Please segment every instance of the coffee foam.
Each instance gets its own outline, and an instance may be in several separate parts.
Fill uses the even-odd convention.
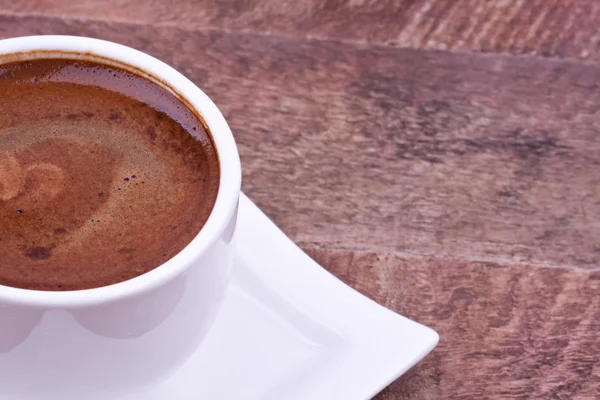
[[[0,216],[0,284],[40,290],[70,290],[102,286],[134,277],[157,267],[183,249],[201,229],[214,205],[219,181],[218,159],[209,136],[193,113],[167,91],[142,78],[118,69],[93,63],[63,60],[40,60],[0,66]]]

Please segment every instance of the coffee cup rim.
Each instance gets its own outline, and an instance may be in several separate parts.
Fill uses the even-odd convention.
[[[212,100],[198,87],[181,73],[165,63],[141,51],[119,44],[99,39],[75,36],[51,35],[12,38],[0,40],[0,64],[31,59],[52,58],[78,59],[115,65],[145,77],[169,90],[190,108],[208,128],[219,158],[220,178],[218,192],[214,206],[203,228],[183,250],[163,264],[146,273],[125,281],[106,286],[88,289],[67,291],[48,291],[24,289],[0,285],[0,302],[22,305],[63,308],[82,307],[114,301],[138,295],[160,286],[185,272],[199,258],[222,236],[231,218],[235,218],[241,186],[241,164],[236,144],[232,133],[224,117]]]

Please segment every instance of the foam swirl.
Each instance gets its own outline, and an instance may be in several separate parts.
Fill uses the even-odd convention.
[[[19,163],[16,157],[7,154],[0,158],[0,201],[7,201],[16,197],[21,191],[24,185],[24,174],[25,172]]]
[[[65,177],[63,169],[56,165],[51,163],[37,163],[23,167],[14,155],[6,155],[0,159],[0,201],[8,201],[13,199],[22,194],[26,187],[27,178],[31,176],[36,176],[38,184],[33,194],[46,200],[50,201],[56,197],[63,188]]]

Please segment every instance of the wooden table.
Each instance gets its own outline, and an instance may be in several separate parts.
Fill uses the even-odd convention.
[[[212,97],[227,117],[238,141],[244,169],[244,191],[318,262],[356,289],[393,310],[435,328],[442,335],[438,348],[425,360],[381,393],[378,399],[600,399],[600,2],[593,0],[478,1],[474,0],[311,0],[151,1],[0,0],[0,37],[55,33],[98,37],[130,45],[164,60],[191,78]]]

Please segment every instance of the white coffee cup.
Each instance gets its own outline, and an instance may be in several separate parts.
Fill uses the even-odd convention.
[[[0,64],[28,59],[61,58],[95,61],[119,67],[143,76],[162,86],[180,98],[204,121],[210,132],[218,153],[221,173],[218,195],[211,215],[200,232],[185,249],[164,264],[145,274],[114,285],[85,290],[56,292],[19,289],[0,285],[0,399],[111,399],[126,393],[147,391],[179,367],[195,351],[212,324],[223,300],[233,263],[233,242],[241,180],[240,160],[233,136],[224,118],[213,102],[187,78],[161,61],[134,49],[102,40],[68,36],[35,36],[0,40]]]

